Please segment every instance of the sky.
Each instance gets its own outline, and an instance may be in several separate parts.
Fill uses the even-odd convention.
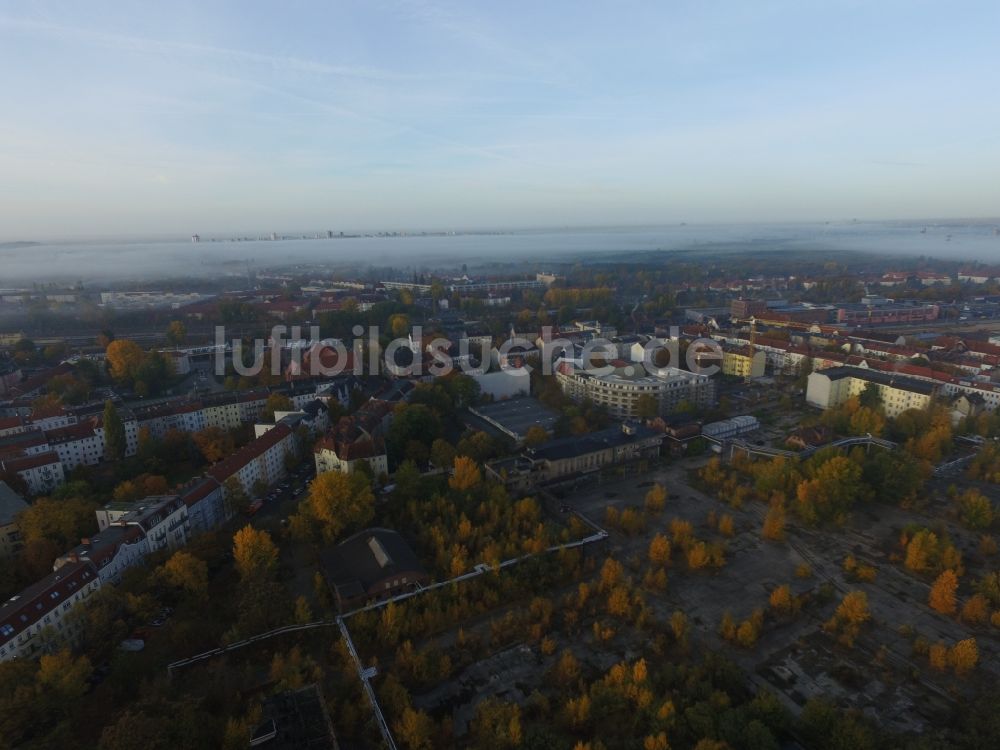
[[[235,232],[508,228],[645,224],[995,216],[1000,213],[1000,2],[785,0],[447,2],[443,0],[115,2],[0,2],[0,241],[78,236],[225,234]]]

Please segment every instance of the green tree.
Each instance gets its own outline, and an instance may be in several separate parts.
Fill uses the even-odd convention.
[[[271,393],[268,397],[261,415],[261,420],[269,422],[275,420],[275,411],[294,411],[294,405],[289,397],[280,393]]]
[[[182,345],[186,338],[186,327],[184,323],[178,319],[169,323],[165,336],[166,342],[171,346],[178,347]]]
[[[123,421],[117,409],[111,400],[107,400],[104,407],[103,421],[105,444],[105,456],[110,460],[121,461],[124,457],[126,452],[127,444],[125,429]]]
[[[659,404],[656,398],[648,394],[642,394],[637,401],[637,416],[641,418],[653,418],[657,416],[659,412]]]
[[[865,407],[872,410],[878,410],[882,405],[882,397],[880,388],[876,383],[867,383],[859,396],[859,402],[861,407]]]

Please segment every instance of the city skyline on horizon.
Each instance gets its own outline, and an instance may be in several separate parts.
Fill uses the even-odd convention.
[[[633,6],[627,11],[555,4],[498,11],[488,5],[413,2],[301,6],[293,16],[262,5],[186,3],[137,11],[109,1],[81,9],[66,3],[15,4],[0,12],[0,79],[13,105],[0,118],[0,188],[4,239],[224,234],[224,227],[255,226],[263,215],[276,227],[352,226],[351,231],[503,230],[714,224],[929,220],[935,216],[988,216],[996,211],[1000,190],[992,176],[1000,165],[999,104],[989,95],[1000,60],[991,32],[1000,9],[986,2],[965,2],[960,9],[896,2],[870,7],[844,0],[818,8],[779,1],[750,9],[738,3]]]

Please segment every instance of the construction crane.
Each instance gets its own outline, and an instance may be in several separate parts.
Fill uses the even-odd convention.
[[[749,318],[750,328],[749,351],[749,360],[744,377],[744,384],[750,385],[756,346],[756,317],[752,316]]]

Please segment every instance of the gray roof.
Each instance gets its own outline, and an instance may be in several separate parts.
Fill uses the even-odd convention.
[[[659,433],[645,426],[629,425],[631,432],[626,432],[623,426],[616,426],[588,434],[557,439],[538,447],[526,450],[524,454],[535,460],[556,460],[570,458],[597,452],[610,448],[626,445],[650,438],[660,437]]]
[[[839,366],[816,371],[832,380],[837,380],[848,377],[854,378],[880,385],[892,387],[924,395],[933,395],[937,386],[933,383],[891,373],[849,366]]]
[[[14,519],[16,515],[28,508],[27,504],[22,497],[8,486],[6,482],[0,481],[0,525],[5,525],[11,523]]]

